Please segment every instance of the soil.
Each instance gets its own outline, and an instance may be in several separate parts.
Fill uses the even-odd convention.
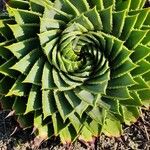
[[[102,134],[100,137],[96,139],[94,144],[86,145],[80,141],[78,141],[72,145],[61,145],[59,139],[60,138],[53,138],[45,142],[44,142],[37,148],[34,142],[34,135],[31,135],[31,129],[23,130],[19,128],[18,124],[15,120],[15,117],[10,117],[6,118],[9,112],[7,111],[1,111],[0,114],[0,150],[32,150],[36,149],[41,150],[150,150],[150,109],[148,110],[142,110],[143,114],[142,115],[137,121],[137,122],[129,127],[124,125],[124,133],[121,137],[117,138],[112,137],[108,137]]]

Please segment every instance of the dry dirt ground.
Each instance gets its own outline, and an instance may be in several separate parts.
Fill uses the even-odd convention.
[[[143,114],[142,117],[140,117],[136,123],[129,127],[128,126],[124,126],[124,134],[119,138],[110,138],[103,135],[100,136],[100,138],[96,139],[94,144],[92,145],[85,145],[79,141],[70,146],[66,145],[62,146],[59,142],[59,138],[54,138],[45,142],[42,143],[38,149],[45,150],[97,150],[150,150],[150,110],[143,110]],[[17,130],[16,128],[18,125],[14,117],[5,118],[9,112],[4,111],[0,111],[0,150],[31,150],[35,149],[34,139],[34,135],[31,135],[31,129],[25,130],[25,131],[19,128]],[[12,135],[11,135],[14,130],[16,130],[16,132]]]

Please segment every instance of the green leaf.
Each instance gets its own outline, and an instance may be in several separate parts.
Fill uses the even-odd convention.
[[[108,1],[104,0],[103,1],[104,8],[107,8],[113,5],[113,6],[115,9],[115,5],[116,1],[114,0],[106,0]]]
[[[93,9],[88,11],[85,13],[84,14],[90,21],[93,25],[95,30],[102,30],[103,28],[101,19],[97,10],[95,9],[97,8],[93,8]]]
[[[95,5],[98,11],[99,11],[103,9],[104,9],[103,2],[103,0],[87,0],[91,8],[95,7]]]
[[[77,137],[76,133],[73,127],[69,126],[69,127],[64,128],[60,133],[61,142],[64,144],[68,143],[72,143]]]
[[[10,16],[14,16],[16,21],[18,24],[31,23],[39,23],[39,20],[40,14],[39,14],[35,12],[25,10],[21,9],[18,9],[12,8],[9,6],[8,5],[7,10]]]
[[[56,88],[56,85],[55,85],[52,73],[53,68],[52,65],[47,62],[45,62],[43,71],[42,80],[42,89],[45,90]]]
[[[63,92],[56,91],[55,93],[54,91],[54,96],[56,103],[57,108],[60,113],[60,114],[62,118],[64,122],[74,110],[67,100],[66,99]]]
[[[52,115],[52,118],[54,130],[54,135],[57,136],[58,136],[59,133],[65,128],[69,125],[69,123],[67,119],[64,123],[64,121],[58,113],[56,113]]]
[[[110,97],[111,98],[103,97],[102,98],[102,102],[106,105],[108,109],[111,113],[121,115],[120,112],[119,106],[120,108],[119,100],[115,99]],[[119,119],[119,118],[118,117],[118,119]]]
[[[141,98],[142,102],[147,101],[149,104],[150,102],[149,103],[150,95],[150,88],[146,89],[145,89],[138,91],[139,97]]]
[[[150,13],[149,13],[144,23],[144,25],[150,25],[150,21],[149,23],[150,19],[149,16],[150,18]]]
[[[72,61],[68,59],[63,56],[61,56],[61,55],[58,51],[58,63],[62,65],[63,63],[64,67],[60,67],[61,70],[65,72],[73,72],[79,69],[81,65],[81,61]],[[67,54],[67,55],[71,56],[68,54]],[[65,66],[65,70],[64,68]]]
[[[118,12],[113,13],[113,25],[112,34],[117,37],[119,37],[121,35],[122,31],[125,21],[126,14],[126,10],[125,10],[121,12],[120,11]]]
[[[112,59],[110,64],[113,69],[114,69],[122,65],[126,60],[131,59],[129,57],[133,52],[129,50],[125,47],[123,45],[122,50],[120,50],[118,54],[117,53],[114,59],[113,57],[113,61]]]
[[[130,93],[131,99],[123,100],[120,101],[120,104],[126,106],[134,106],[132,107],[137,106],[142,106],[142,102],[138,94],[136,93],[138,92],[133,91],[131,92]]]
[[[93,105],[94,104],[96,99],[95,98],[94,94],[90,93],[89,91],[80,89],[81,88],[76,88],[75,90],[75,94],[83,101],[91,105]]]
[[[108,87],[107,88],[111,89],[115,89],[123,87],[128,87],[129,85],[129,87],[136,84],[136,83],[132,77],[128,72],[127,74],[125,74],[122,76],[117,78],[111,79],[108,83]]]
[[[89,10],[89,5],[86,0],[82,0],[78,1],[70,0],[70,2],[77,8],[75,9],[79,9],[77,10],[81,13]]]
[[[81,118],[83,114],[87,109],[89,105],[87,102],[84,101],[80,101],[82,102],[75,108],[75,111],[80,117]]]
[[[84,126],[82,129],[81,134],[79,137],[79,139],[85,141],[85,142],[89,142],[93,141],[93,137],[91,131],[88,130],[90,129],[86,129],[88,128]]]
[[[107,50],[105,53],[106,57],[110,56],[110,54],[112,50],[114,42],[114,38],[111,36],[106,34],[105,37],[106,35],[105,39],[106,37],[106,45],[105,49]]]
[[[104,82],[109,80],[110,78],[110,71],[108,70],[106,70],[103,74],[96,77],[93,76],[88,80],[86,82],[88,85],[95,84],[93,85],[98,84],[102,84]]]
[[[17,120],[19,123],[20,127],[25,128],[23,129],[30,128],[33,126],[33,117],[34,115],[30,113],[26,115],[19,115],[17,119]]]
[[[148,31],[146,35],[143,39],[141,43],[144,45],[148,45],[149,43],[150,35],[150,31]],[[147,28],[146,29],[147,31]],[[149,29],[150,29],[150,28],[149,27]]]
[[[126,42],[125,41],[125,45],[130,49],[133,49],[137,47],[139,45],[137,44],[141,44],[140,43],[147,33],[147,31],[139,30],[133,30],[130,35]]]
[[[20,97],[16,97],[14,103],[12,107],[14,111],[15,110],[16,115],[19,115],[24,113],[26,109],[26,102],[27,102],[25,98]]]
[[[75,129],[78,135],[83,126],[83,124],[85,120],[84,118],[80,119],[82,118],[79,118],[79,116],[75,114],[72,113],[69,117],[70,122],[71,122]]]
[[[131,0],[130,9],[133,10],[139,9],[140,5],[142,0],[136,0],[136,2],[134,2]]]
[[[78,16],[80,14],[77,8],[68,0],[55,0],[54,5],[55,8],[64,12],[68,14],[70,14],[74,16]]]
[[[138,17],[138,15],[132,15],[130,16],[126,16],[125,22],[124,25],[120,38],[121,39],[125,41],[127,40],[131,33],[133,29],[135,24]],[[132,0],[128,0],[130,1]]]
[[[92,110],[87,113],[88,115],[89,116],[98,123],[98,124],[103,125],[104,120],[105,116],[104,110],[98,107],[94,107]]]
[[[86,18],[86,13],[84,16],[83,14],[78,17],[72,20],[71,23],[76,22],[74,23],[78,23],[84,27],[88,30],[94,30],[94,27],[91,21],[89,20],[92,20],[88,18],[88,15]]]
[[[14,38],[11,30],[7,24],[13,24],[16,22],[12,19],[2,19],[4,20],[0,20],[0,33],[5,39],[10,40]]]
[[[98,137],[100,134],[102,129],[102,125],[98,124],[95,120],[90,121],[88,123],[88,121],[84,123],[86,128],[91,132],[94,137]],[[84,138],[83,140],[85,140]],[[85,135],[86,135],[86,134],[85,133]]]
[[[33,66],[27,76],[23,82],[24,83],[30,83],[38,85],[41,85],[42,74],[45,61],[44,63],[44,57],[42,57],[38,59]]]
[[[69,85],[63,80],[62,79],[59,73],[59,71],[53,68],[52,72],[55,85],[57,86],[60,91],[64,91],[72,89],[72,88],[74,88]]]
[[[4,59],[8,60],[12,55],[11,52],[2,46],[0,46],[0,56]]]
[[[146,3],[146,0],[142,0],[144,1],[141,1],[140,6],[139,8],[143,8]]]
[[[109,65],[107,60],[103,59],[98,66],[97,70],[94,76],[97,77],[99,77],[104,74],[108,71],[109,71]]]
[[[116,58],[116,56],[120,53],[121,49],[122,51],[124,50],[125,51],[125,50],[127,51],[126,48],[123,48],[123,42],[117,39],[114,39],[114,43],[109,58],[110,60],[111,61]],[[123,50],[122,49],[123,49]]]
[[[40,136],[40,138],[45,139],[49,138],[48,137],[48,125],[43,125],[42,120],[43,122],[41,113],[37,111],[34,116],[34,127],[38,129],[38,133]]]
[[[29,2],[25,1],[16,0],[13,0],[9,1],[9,6],[10,6],[14,8],[18,8],[19,7],[21,9],[29,9]]]
[[[136,122],[136,121],[138,118],[140,114],[139,109],[137,107],[127,106],[129,107],[125,106],[127,107],[122,106],[124,120],[127,125],[131,125],[132,123]]]
[[[9,77],[6,76],[4,77],[0,80],[0,95],[6,95],[14,83],[15,82],[14,79],[9,78]],[[8,83],[9,83],[9,84],[8,85]]]
[[[139,45],[134,49],[134,53],[132,53],[131,58],[133,62],[137,63],[142,60],[142,59],[147,57],[150,53],[150,48],[144,45],[141,44]]]
[[[100,16],[102,21],[103,29],[105,33],[110,33],[112,30],[112,21],[113,23],[112,14],[112,6],[108,8],[101,11],[100,12]]]
[[[113,69],[111,75],[112,78],[117,78],[131,71],[137,67],[130,59],[129,59],[125,61],[122,65],[117,68]]]
[[[150,62],[149,62],[145,60],[142,60],[136,64],[139,65],[133,70],[131,72],[132,76],[135,76],[133,77],[140,75],[141,75],[149,71],[150,69]]]
[[[20,75],[9,91],[6,96],[13,96],[13,95],[21,97],[22,96],[26,96],[28,92],[29,85],[25,84],[22,83],[25,77],[22,75]]]
[[[130,99],[131,98],[129,94],[129,91],[126,87],[124,88],[111,89],[107,89],[106,95],[112,98],[123,99]]]
[[[121,125],[119,121],[113,116],[109,114],[108,114],[105,120],[105,122],[103,126],[102,131],[104,133],[108,136],[112,136],[119,137],[122,133]]]
[[[21,25],[17,24],[13,25],[9,25],[9,26],[11,29],[16,39],[20,41],[23,40],[30,38],[35,37],[39,31],[39,25],[37,24],[32,24],[34,23],[30,24],[23,24]]]
[[[54,7],[53,8],[53,3],[50,2],[52,1],[47,1],[46,3],[44,12],[43,17],[44,18],[54,19],[54,18],[58,20],[61,20],[66,22],[70,21],[70,20],[72,17],[73,16],[69,14],[71,13],[66,13],[62,11],[57,9]]]
[[[56,37],[60,34],[60,30],[56,29],[54,29],[52,30],[46,31],[40,34],[39,33],[40,43],[42,47],[45,47],[47,43],[48,43],[52,40],[56,38],[58,38]]]
[[[144,79],[140,76],[138,76],[135,78],[134,79],[136,82],[136,84],[130,87],[130,90],[137,90],[135,91],[139,90],[142,90],[148,88],[149,88],[148,84],[146,83]]]
[[[43,111],[44,119],[48,117],[49,116],[53,115],[57,110],[55,102],[55,99],[54,94],[52,90],[45,90],[47,91],[43,90],[42,91],[42,107]]]
[[[11,67],[16,63],[16,59],[17,58],[13,57],[7,61],[0,66],[0,73],[5,74],[3,75],[8,76],[12,78],[16,78],[18,76],[18,72],[11,69]]]
[[[58,63],[56,59],[57,57],[57,45],[56,45],[58,41],[58,37],[54,39],[47,43],[46,45],[43,49],[44,53],[47,57],[49,62],[52,62],[54,66],[58,67]]]
[[[40,18],[40,24],[41,22],[40,29],[40,33],[45,33],[43,32],[55,29],[60,29],[58,28],[62,29],[66,26],[64,21],[58,20],[47,18]],[[50,24],[46,23],[48,22],[52,22]]]
[[[27,54],[32,50],[36,48],[37,50],[39,46],[38,47],[39,40],[36,38],[30,38],[32,39],[28,39],[20,42],[14,43],[11,45],[5,47],[12,52],[18,59],[23,57]]]
[[[130,8],[131,0],[124,0],[126,1],[122,0],[117,0],[116,3],[116,9],[117,11],[121,11],[126,9],[127,10]]]
[[[37,60],[40,55],[40,53],[39,49],[35,49],[33,50],[21,59],[15,64],[10,68],[18,71],[22,73],[23,74],[28,74],[28,73],[31,69],[34,64]],[[23,66],[25,67],[22,67]]]
[[[106,92],[106,90],[108,81],[104,81],[104,82],[97,84],[85,84],[84,86],[84,83],[81,87],[81,88],[90,92],[94,94],[100,94],[98,93],[105,94]]]
[[[33,85],[30,91],[27,102],[25,114],[27,114],[27,113],[41,109],[41,91],[39,86],[37,86]]]
[[[66,74],[62,72],[59,73],[59,74],[62,79],[63,80],[69,85],[73,88],[74,88],[82,84],[81,82],[77,81],[76,81],[72,79]]]
[[[67,100],[71,105],[74,109],[77,109],[75,108],[81,104],[81,99],[75,94],[73,90],[67,90],[69,91],[64,91],[64,95]]]
[[[150,71],[146,72],[145,74],[143,74],[142,78],[143,76],[144,80],[148,82],[149,81],[150,81],[149,75],[150,77]]]
[[[31,0],[29,1],[31,9],[33,12],[37,12],[42,14],[44,11],[44,7],[45,3],[44,3],[39,0]]]
[[[150,11],[149,8],[147,8],[137,11],[134,12],[134,11],[129,14],[134,14],[138,13],[138,17],[135,25],[134,28],[139,28],[140,29],[144,23]]]

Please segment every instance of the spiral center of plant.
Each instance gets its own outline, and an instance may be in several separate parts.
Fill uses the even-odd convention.
[[[59,69],[64,72],[73,74],[73,75],[86,78],[89,80],[91,78],[103,75],[104,72],[104,75],[106,70],[106,73],[109,69],[108,65],[108,62],[103,53],[104,47],[102,47],[100,39],[99,42],[97,39],[92,33],[88,32],[84,32],[75,24],[73,24],[73,25],[65,29],[62,33],[62,34],[58,48],[57,53],[57,58],[58,62],[57,65],[59,65]]]

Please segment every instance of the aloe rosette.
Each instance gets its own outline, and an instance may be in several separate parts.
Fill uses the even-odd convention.
[[[141,106],[149,107],[150,101],[150,8],[144,8],[145,0],[53,0],[26,0],[10,0],[7,5],[7,9],[8,15],[0,16],[0,55],[1,62],[0,71],[1,75],[0,86],[1,100],[3,107],[10,108],[14,110],[22,127],[27,128],[33,126],[37,129],[38,137],[45,139],[59,135],[62,142],[73,142],[78,138],[87,141],[91,141],[93,137],[99,136],[102,132],[109,136],[118,136],[122,134],[121,122],[129,125],[137,120],[140,114]]]

